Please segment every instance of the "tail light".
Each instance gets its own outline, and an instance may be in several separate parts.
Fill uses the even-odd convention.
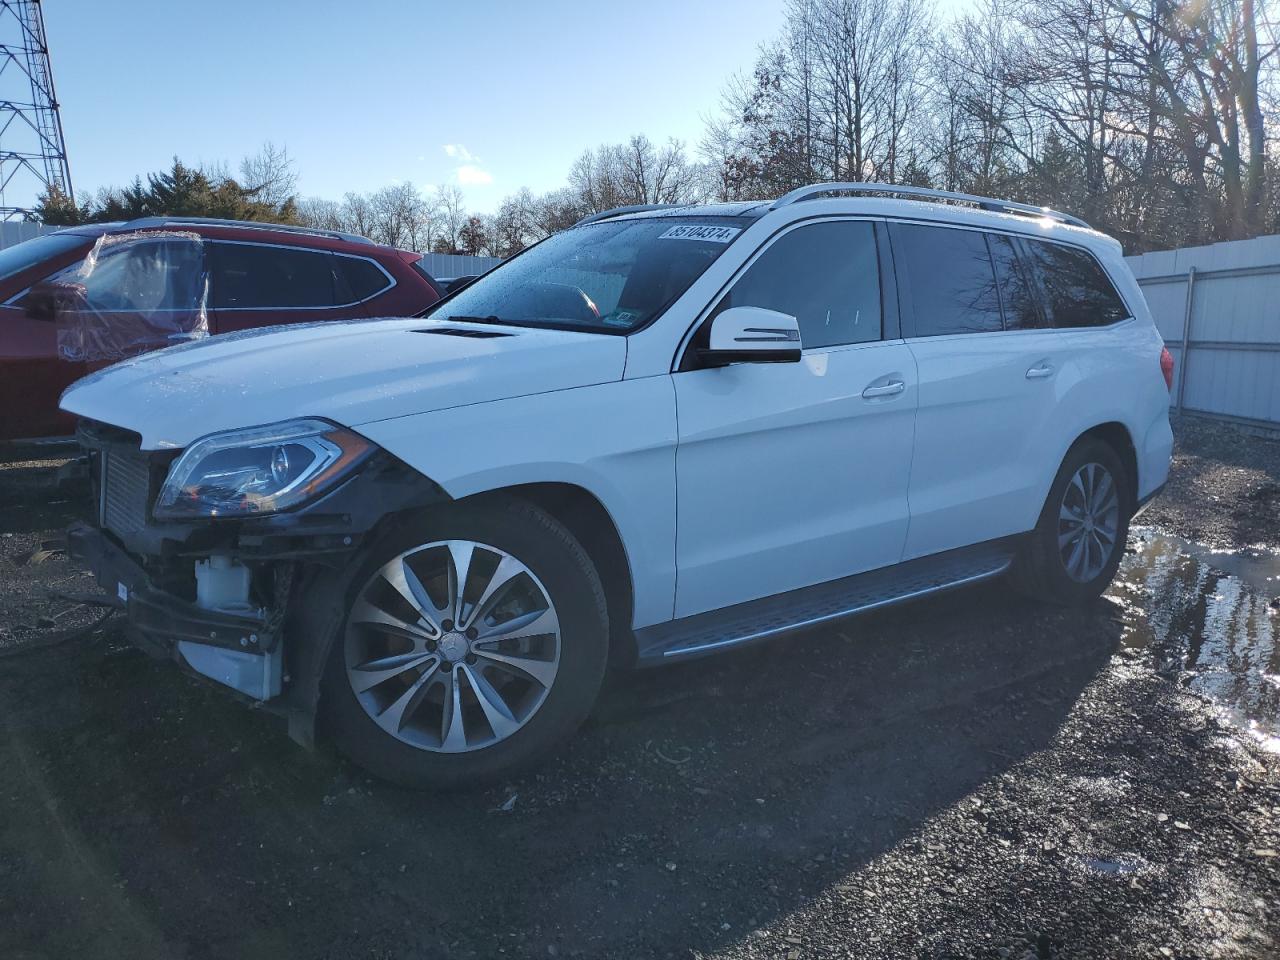
[[[1162,348],[1160,359],[1160,367],[1168,389],[1171,393],[1173,387],[1174,369],[1174,360],[1172,355],[1167,348]]]

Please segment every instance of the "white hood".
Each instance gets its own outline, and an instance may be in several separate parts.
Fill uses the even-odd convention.
[[[321,417],[352,428],[370,422],[471,404],[621,380],[626,359],[626,339],[620,336],[412,319],[389,319],[295,325],[229,334],[140,356],[88,376],[65,390],[60,406],[68,412],[140,433],[144,449],[184,447],[195,439],[211,433],[303,417]],[[462,331],[480,336],[451,335],[440,330]]]

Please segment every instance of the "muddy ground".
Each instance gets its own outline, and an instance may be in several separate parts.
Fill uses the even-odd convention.
[[[376,958],[495,957],[933,957],[1275,957],[1280,943],[1280,611],[1279,444],[1192,422],[1183,425],[1171,486],[1131,538],[1130,555],[1110,596],[1085,610],[1055,611],[1029,604],[992,584],[714,660],[613,680],[588,728],[539,772],[486,792],[443,797],[409,793],[374,782],[325,751],[306,753],[289,742],[278,722],[129,649],[115,620],[86,635],[98,614],[64,599],[93,587],[49,542],[77,509],[52,488],[52,462],[0,467],[0,957]]]

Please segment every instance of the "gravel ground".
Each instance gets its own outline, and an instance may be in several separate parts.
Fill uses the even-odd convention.
[[[613,679],[589,727],[540,771],[490,791],[442,797],[404,792],[372,781],[323,750],[309,753],[290,744],[277,721],[128,648],[114,620],[86,637],[96,614],[46,593],[87,591],[91,584],[59,553],[40,550],[75,511],[50,488],[53,466],[0,464],[0,851],[0,957],[418,957],[992,958],[1275,957],[1280,941],[1280,757],[1260,726],[1251,730],[1197,681],[1212,656],[1246,684],[1254,718],[1272,709],[1279,619],[1262,579],[1235,578],[1190,555],[1170,561],[1161,530],[1222,550],[1280,545],[1280,518],[1270,492],[1280,481],[1280,445],[1189,421],[1181,425],[1172,484],[1146,515],[1111,595],[1085,610],[1053,611],[1015,599],[999,584],[957,593],[710,661]]]
[[[1256,544],[1275,549],[1280,546],[1280,441],[1253,436],[1215,421],[1187,416],[1177,424],[1173,469],[1169,488],[1148,507],[1140,522],[1173,532],[1186,539],[1215,548],[1237,549]]]

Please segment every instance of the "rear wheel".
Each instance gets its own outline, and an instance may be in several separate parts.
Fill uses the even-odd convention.
[[[345,619],[333,641],[325,677],[324,707],[336,746],[348,757],[383,778],[413,786],[458,786],[504,776],[551,748],[580,724],[593,704],[606,667],[608,632],[602,588],[588,557],[564,527],[546,513],[520,500],[497,500],[440,511],[377,543],[351,583]]]
[[[1057,475],[1035,530],[1028,538],[1013,570],[1014,580],[1022,590],[1038,598],[1062,604],[1083,603],[1100,595],[1112,580],[1122,558],[1134,501],[1133,483],[1116,452],[1107,444],[1092,437],[1079,440],[1069,451]]]

